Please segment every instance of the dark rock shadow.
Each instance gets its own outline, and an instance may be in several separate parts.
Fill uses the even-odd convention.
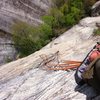
[[[100,93],[99,93],[91,87],[86,84],[85,84],[81,86],[79,85],[78,84],[75,88],[75,91],[77,91],[86,95],[86,100],[100,100],[100,97],[98,99],[98,97],[100,94]]]

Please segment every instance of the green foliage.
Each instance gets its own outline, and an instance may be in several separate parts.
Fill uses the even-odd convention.
[[[41,36],[41,42],[45,42],[43,44],[43,46],[47,44],[49,41],[50,43],[50,40],[52,36],[52,29],[49,25],[45,24],[43,24],[39,27],[41,35],[40,38]]]
[[[33,50],[34,52],[35,47],[34,42],[35,40],[32,39],[33,35],[37,37],[34,29],[32,26],[30,26],[27,24],[23,22],[18,22],[18,23],[14,25],[12,29],[13,29],[13,33],[12,31],[13,35],[13,39],[15,44],[16,49],[20,52],[21,56],[24,56],[30,54]],[[36,39],[35,37],[34,39]]]
[[[54,36],[58,36],[63,33],[59,33],[59,31],[62,32],[64,32],[59,30],[61,29],[62,30],[64,29],[65,31],[65,26],[66,28],[66,30],[70,27],[77,23],[78,23],[79,20],[84,17],[85,12],[84,9],[84,5],[83,0],[53,0],[54,5],[49,11],[48,15],[47,15],[42,18],[45,23],[49,25],[52,29],[52,32]]]
[[[64,3],[64,5],[60,7],[60,11],[65,15],[69,12],[69,8],[68,4]]]
[[[76,22],[74,17],[72,13],[71,14],[67,14],[65,17],[66,24],[67,26],[71,26]]]
[[[62,19],[64,15],[63,14],[60,10],[56,8],[52,8],[50,11],[50,15],[54,17],[53,25],[54,29],[56,27],[60,27],[61,22],[62,24]]]
[[[23,22],[19,22],[12,27],[13,38],[15,45],[16,49],[18,50],[21,57],[24,56],[26,56],[38,50],[51,41],[52,39],[53,38],[58,36],[64,32],[69,28],[78,23],[80,19],[84,17],[88,13],[90,13],[90,7],[98,0],[51,0],[53,1],[53,5],[51,9],[49,9],[48,14],[42,17],[42,19],[44,22],[43,24],[38,27],[34,27]],[[99,34],[100,32],[100,30],[98,30],[97,29],[96,34]]]
[[[51,16],[46,15],[48,16],[43,16],[42,19],[44,22],[45,23],[50,26],[52,27],[55,19],[53,18],[55,17]]]
[[[98,29],[94,31],[94,35],[100,35],[100,28],[98,28]]]
[[[83,16],[80,9],[79,9],[75,7],[71,7],[71,13],[69,13],[73,16],[73,20],[74,20],[76,21],[72,23],[77,23]]]
[[[52,0],[52,1],[54,5],[54,7],[61,7],[65,2],[65,0]]]
[[[19,22],[12,27],[13,39],[15,46],[15,48],[19,51],[20,57],[26,56],[36,51],[37,50],[38,50],[44,46],[44,45],[48,43],[50,34],[51,34],[51,30],[52,31],[50,27],[48,26],[50,25],[44,24],[39,27],[34,27],[26,23],[22,22]]]

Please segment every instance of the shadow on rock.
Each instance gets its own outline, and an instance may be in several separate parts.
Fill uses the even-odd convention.
[[[86,100],[100,100],[100,93],[99,93],[96,91],[91,87],[86,84],[85,84],[81,86],[79,85],[78,84],[75,88],[75,91],[77,91],[86,95]]]

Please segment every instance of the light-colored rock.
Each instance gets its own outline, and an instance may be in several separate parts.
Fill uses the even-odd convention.
[[[80,87],[77,87],[77,84],[75,83],[74,76],[75,71],[57,71],[43,70],[42,68],[46,66],[43,66],[43,59],[39,58],[41,54],[45,54],[49,56],[53,54],[58,51],[59,51],[59,55],[58,56],[59,60],[78,60],[82,61],[88,53],[100,38],[100,37],[93,37],[93,30],[96,28],[95,23],[98,23],[100,18],[100,17],[96,17],[94,18],[86,18],[81,21],[80,22],[80,23],[69,30],[59,37],[49,44],[39,51],[35,52],[34,54],[30,55],[29,56],[18,60],[2,66],[0,68],[0,100],[47,100],[85,100],[96,95],[94,91],[91,87],[87,86],[86,84]],[[99,100],[99,96],[97,97],[95,97]],[[85,25],[87,21],[87,23],[89,24]]]
[[[100,17],[88,17],[83,19],[78,23],[80,24],[76,25],[66,32],[56,39],[50,43],[45,47],[43,48],[51,48],[56,45],[63,42],[64,44],[64,42],[68,42],[69,45],[72,46],[74,45],[75,47],[75,45],[80,43],[81,45],[84,41],[85,43],[85,40],[93,38],[92,37],[92,33],[93,35],[94,30],[98,28],[96,25],[96,24],[100,24]]]

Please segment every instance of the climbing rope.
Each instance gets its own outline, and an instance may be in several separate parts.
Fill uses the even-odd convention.
[[[73,61],[67,60],[63,61],[63,62],[59,60],[60,56],[59,55],[59,51],[58,51],[56,52],[55,53],[48,56],[49,55],[44,54],[40,55],[40,57],[43,61],[42,60],[42,65],[43,69],[54,70],[65,70],[74,69],[78,67],[78,65],[79,67],[82,62],[80,61]]]

